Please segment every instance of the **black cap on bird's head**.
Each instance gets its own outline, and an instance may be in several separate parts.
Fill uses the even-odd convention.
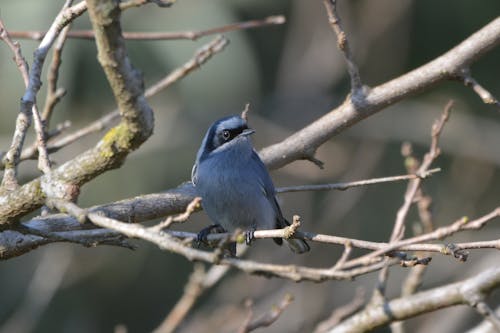
[[[233,115],[218,120],[213,123],[208,130],[205,136],[199,151],[199,159],[203,159],[205,154],[206,155],[231,142],[236,139],[246,137],[254,133],[255,131],[249,128],[245,119],[237,115]]]

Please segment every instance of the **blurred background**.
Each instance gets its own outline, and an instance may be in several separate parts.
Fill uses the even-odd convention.
[[[164,10],[152,5],[125,11],[122,23],[124,31],[156,32],[206,29],[240,21],[282,14],[288,19],[284,25],[227,33],[231,45],[192,74],[149,100],[155,112],[155,134],[137,151],[130,155],[122,169],[108,172],[83,187],[79,203],[83,207],[169,189],[189,179],[196,152],[208,126],[219,117],[240,112],[248,101],[251,105],[250,125],[258,131],[254,137],[256,149],[276,143],[340,104],[349,90],[349,79],[321,1],[205,1],[183,0]],[[418,96],[404,100],[331,139],[319,149],[317,157],[326,163],[322,171],[310,162],[298,161],[272,173],[276,186],[340,182],[407,173],[400,152],[402,142],[412,142],[416,156],[422,156],[429,146],[431,125],[449,99],[457,101],[441,138],[442,155],[435,165],[443,170],[425,182],[424,191],[432,196],[435,223],[443,226],[463,216],[474,218],[492,211],[500,202],[500,118],[497,110],[482,103],[478,96],[458,82],[445,82]],[[180,257],[138,240],[136,251],[110,247],[87,248],[64,244],[48,245],[23,256],[0,263],[0,332],[109,332],[122,324],[131,332],[149,332],[160,323],[181,295],[193,264]],[[398,76],[437,57],[497,17],[500,12],[499,0],[467,1],[352,0],[339,2],[340,13],[365,84],[374,86]],[[274,325],[261,331],[269,332],[309,332],[335,308],[351,300],[360,285],[370,294],[376,282],[376,273],[350,281],[331,281],[320,284],[292,282],[247,275],[233,271],[202,297],[178,332],[234,332],[246,316],[245,299],[252,298],[258,316],[291,292],[296,298]],[[286,193],[279,197],[285,216],[301,215],[304,230],[374,241],[387,241],[407,184],[391,183],[339,192]],[[93,41],[69,40],[64,49],[59,85],[69,91],[55,111],[52,126],[70,119],[74,131],[116,108],[111,92],[97,60]],[[148,87],[189,59],[197,49],[215,37],[211,36],[195,41],[127,41],[127,47],[135,67],[142,71]],[[0,150],[8,150],[24,86],[9,49],[2,43],[0,47]],[[463,279],[500,262],[498,250],[473,251],[465,265],[449,257],[435,256],[426,274],[423,289]],[[63,1],[1,1],[0,16],[8,30],[47,30]],[[272,263],[288,263],[329,268],[342,252],[340,247],[312,244],[312,250],[303,256],[291,256],[287,247],[277,248],[272,241],[257,241],[246,256]],[[461,332],[482,320],[474,311],[464,306],[444,310],[407,321],[411,332]],[[473,77],[500,98],[500,49],[496,48],[472,66]],[[60,164],[95,144],[102,132],[64,148],[53,157]],[[499,238],[499,223],[492,223],[479,232],[461,233],[448,241],[485,240]],[[388,296],[397,297],[407,269],[391,268]],[[202,211],[175,229],[198,231],[210,222]],[[35,162],[24,162],[20,169],[23,183],[39,175]],[[38,41],[20,40],[24,56],[30,64]],[[72,29],[90,29],[87,13],[75,21]],[[418,216],[413,210],[409,217],[408,236]],[[45,94],[43,86],[37,101],[42,106]],[[500,304],[498,291],[489,304]]]

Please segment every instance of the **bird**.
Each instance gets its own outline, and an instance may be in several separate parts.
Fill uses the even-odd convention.
[[[253,231],[260,229],[274,229],[283,228],[291,224],[284,217],[276,198],[276,191],[268,170],[253,147],[250,137],[255,131],[247,126],[246,114],[225,117],[215,121],[206,132],[196,156],[196,160],[192,170],[191,179],[198,195],[202,198],[201,206],[214,224],[204,229],[198,234],[198,240],[203,241],[214,228],[219,232],[232,232],[238,229],[245,230],[247,245],[253,240]],[[300,253],[308,252],[311,248],[303,239],[285,239],[293,253]],[[280,246],[283,242],[282,238],[272,238]]]

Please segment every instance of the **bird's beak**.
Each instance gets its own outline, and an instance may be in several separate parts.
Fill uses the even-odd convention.
[[[240,136],[247,136],[252,134],[255,133],[255,130],[251,129],[247,129],[243,130],[240,134]]]

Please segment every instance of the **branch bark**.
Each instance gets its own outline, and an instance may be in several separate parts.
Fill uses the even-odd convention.
[[[469,299],[471,294],[482,298],[500,286],[500,269],[499,267],[486,270],[469,279],[417,293],[411,296],[396,299],[384,304],[370,306],[358,313],[329,331],[331,333],[356,332],[365,332],[390,323],[395,321],[408,319],[419,315],[455,305],[464,304],[469,304]]]
[[[355,105],[349,96],[342,104],[317,120],[280,142],[264,149],[260,152],[260,156],[269,168],[276,169],[299,159],[309,159],[314,156],[316,149],[329,139],[362,120],[407,97],[422,92],[435,84],[447,80],[453,80],[460,76],[461,71],[500,44],[500,17],[491,22],[458,45],[430,62],[408,73],[371,89],[366,92],[363,99],[358,98]]]
[[[5,228],[13,224],[22,216],[40,207],[48,197],[73,200],[78,196],[80,186],[108,170],[119,167],[129,153],[137,148],[152,134],[154,121],[152,111],[144,98],[142,75],[132,65],[127,55],[124,41],[121,36],[120,15],[118,4],[112,1],[102,1],[95,0],[87,2],[89,13],[96,35],[96,42],[98,50],[98,57],[113,91],[120,111],[121,121],[117,126],[109,130],[94,148],[88,150],[49,173],[24,185],[17,190],[0,197],[0,228]]]

